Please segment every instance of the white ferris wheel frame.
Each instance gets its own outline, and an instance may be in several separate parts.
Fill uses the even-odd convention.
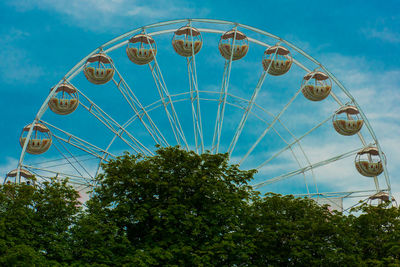
[[[40,121],[48,107],[48,103],[57,91],[52,89],[37,113],[27,134],[26,140],[30,139],[35,125],[40,122],[50,127],[55,128],[67,135],[68,139],[57,136],[54,136],[60,140],[75,146],[100,159],[96,174],[97,175],[100,169],[101,162],[106,161],[109,156],[116,157],[108,151],[117,137],[121,138],[126,144],[136,152],[146,155],[152,155],[152,151],[142,144],[125,129],[134,119],[139,118],[155,141],[168,147],[168,143],[152,120],[148,112],[156,107],[164,106],[177,143],[183,147],[189,148],[177,115],[172,104],[176,102],[172,98],[189,94],[192,105],[193,125],[195,141],[195,149],[197,153],[205,151],[202,130],[199,93],[205,92],[210,93],[216,93],[198,90],[195,56],[193,52],[193,57],[187,58],[190,91],[170,96],[155,55],[153,68],[149,65],[160,96],[159,100],[145,107],[139,101],[113,63],[111,63],[116,75],[121,80],[112,80],[128,102],[135,114],[123,125],[118,124],[115,120],[80,91],[78,90],[79,95],[85,99],[90,105],[80,104],[97,118],[110,130],[115,134],[109,145],[104,149],[99,148],[47,122]],[[236,31],[238,27],[275,39],[280,43],[289,47],[317,65],[319,69],[326,73],[329,77],[342,91],[350,100],[352,104],[356,107],[378,150],[383,167],[383,174],[388,188],[380,188],[377,177],[373,177],[375,184],[376,190],[370,190],[339,192],[313,193],[303,194],[309,196],[322,195],[327,197],[338,196],[351,197],[353,194],[386,191],[392,199],[390,181],[385,158],[375,133],[363,111],[355,99],[339,80],[325,67],[315,59],[296,46],[285,40],[268,32],[246,25],[229,21],[209,19],[180,19],[151,24],[134,29],[111,40],[98,47],[76,64],[54,87],[55,89],[64,82],[68,82],[81,72],[87,60],[95,54],[101,52],[108,53],[128,44],[128,38],[137,33],[145,33],[149,29],[165,26],[178,25],[178,28],[169,29],[148,33],[149,37],[175,32],[183,24],[191,25],[193,22],[209,24],[230,25]],[[218,104],[218,111],[215,126],[212,149],[214,153],[218,152],[225,105],[235,105],[226,101],[228,96],[239,99],[248,103],[247,107],[235,106],[244,109],[243,116],[228,149],[228,154],[231,155],[252,108],[258,105],[254,102],[269,71],[263,71],[250,100],[242,99],[228,92],[230,74],[233,52],[230,60],[226,61],[220,94],[221,98]],[[303,151],[309,165],[292,172],[269,179],[252,186],[256,189],[271,183],[291,177],[355,154],[358,151],[354,150],[317,163],[311,164]],[[268,114],[274,118],[258,139],[241,159],[239,165],[244,161],[267,133],[279,119],[300,92],[301,88],[283,108],[278,115]],[[257,169],[263,166],[296,143],[300,145],[300,140],[327,121],[332,118],[332,115],[314,127],[302,136],[291,143],[263,163]],[[42,170],[39,168],[23,164],[28,142],[24,142],[18,163],[16,181],[20,182],[20,171],[24,166],[31,169]],[[201,32],[208,33],[222,34],[226,31],[208,28],[196,28]],[[73,182],[79,184],[81,179],[87,179],[83,176],[67,174]],[[248,38],[248,41],[267,48],[272,46],[256,39]],[[307,72],[312,71],[293,58],[293,63]],[[331,90],[330,94],[340,107],[344,105]],[[358,136],[363,146],[368,146],[362,134],[358,132]],[[123,133],[127,137],[122,137]]]

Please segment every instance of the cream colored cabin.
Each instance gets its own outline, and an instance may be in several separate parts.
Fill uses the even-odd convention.
[[[350,136],[358,133],[361,129],[363,125],[364,121],[360,118],[358,109],[354,106],[344,106],[336,111],[334,116],[333,119],[333,125],[335,130],[340,134],[346,136]]]
[[[30,153],[31,154],[41,154],[47,151],[50,147],[52,143],[51,134],[49,129],[44,125],[40,123],[36,123],[34,127],[26,148],[26,152]],[[29,131],[33,124],[29,124],[23,128],[20,139],[20,144],[22,148],[27,140],[26,134],[27,135]]]
[[[91,82],[98,85],[100,84],[104,84],[108,82],[112,79],[114,74],[114,70],[111,65],[112,61],[110,57],[103,53],[98,53],[89,58],[86,63],[83,70],[84,70],[85,77]]]
[[[241,32],[236,30],[230,30],[222,35],[218,46],[219,50],[221,54],[225,59],[229,60],[232,58],[233,61],[238,60],[242,58],[247,54],[249,47],[247,36]]]
[[[270,75],[277,76],[283,75],[289,71],[292,65],[293,58],[292,57],[289,50],[282,46],[273,46],[269,48],[264,52],[264,57],[262,61],[262,63],[264,70],[268,72]]]
[[[304,96],[308,99],[312,101],[320,101],[326,98],[330,93],[332,87],[331,82],[329,78],[325,73],[319,72],[311,72],[304,76],[302,84],[302,92]]]
[[[193,56],[194,55],[198,53],[201,49],[203,44],[200,31],[199,31],[195,28],[188,26],[184,26],[176,31],[173,38],[172,43],[173,49],[174,47],[175,52],[182,56],[187,57]]]
[[[62,83],[56,90],[56,92],[54,96],[49,100],[48,105],[51,110],[55,113],[61,115],[66,115],[71,113],[76,110],[79,104],[78,94],[76,88],[72,86],[73,85],[66,83]]]
[[[149,63],[153,61],[157,53],[156,43],[152,37],[145,34],[139,34],[130,38],[126,48],[126,52],[129,59],[134,63],[140,65],[144,65]]]
[[[355,159],[355,165],[358,172],[364,176],[369,177],[374,177],[380,175],[383,171],[383,165],[381,160],[379,157],[379,153],[377,148],[375,147],[367,147],[358,152]]]

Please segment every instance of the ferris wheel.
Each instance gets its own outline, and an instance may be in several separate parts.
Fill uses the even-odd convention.
[[[101,165],[125,152],[152,156],[157,146],[178,146],[199,153],[228,153],[232,164],[239,164],[242,169],[258,169],[251,185],[260,191],[311,197],[338,210],[351,204],[351,199],[367,198],[371,200],[392,201],[391,188],[385,158],[375,134],[363,111],[349,91],[318,61],[288,41],[262,30],[235,22],[205,19],[181,19],[143,26],[123,34],[100,46],[77,63],[51,90],[31,123],[23,127],[20,138],[21,154],[18,166],[6,175],[4,182],[28,182],[35,176],[38,183],[51,177],[66,178],[82,192],[95,185],[95,176],[102,171]]]

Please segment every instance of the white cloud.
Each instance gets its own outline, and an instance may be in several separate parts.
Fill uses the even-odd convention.
[[[391,31],[389,28],[385,27],[382,29],[375,29],[373,28],[365,29],[362,31],[366,36],[368,38],[373,39],[377,39],[391,43],[396,43],[394,44],[400,43],[400,34],[397,32]]]
[[[141,0],[56,0],[58,1],[46,0],[30,1],[24,0],[10,1],[10,5],[14,6],[19,12],[25,12],[33,9],[37,9],[59,13],[60,17],[65,23],[70,24],[97,32],[106,32],[114,29],[120,31],[120,28],[124,26],[129,27],[138,23],[146,23],[170,18],[196,16],[201,17],[207,14],[208,10],[200,8],[195,8],[193,2],[178,0],[145,1]]]
[[[19,47],[15,44],[19,41],[29,37],[29,33],[21,31],[15,28],[11,28],[6,32],[0,33],[0,45],[2,49],[0,51],[0,62],[3,62],[0,66],[0,79],[5,83],[11,84],[16,82],[24,84],[29,84],[37,81],[40,77],[44,75],[43,69],[32,61],[30,57],[30,51]]]
[[[18,160],[14,158],[8,157],[7,156],[6,161],[3,165],[0,165],[0,177],[2,178],[6,178],[5,177],[8,173],[16,168],[18,163]],[[3,179],[0,181],[1,184],[3,181]]]

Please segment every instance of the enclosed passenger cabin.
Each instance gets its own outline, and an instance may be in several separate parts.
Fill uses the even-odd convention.
[[[103,53],[99,53],[90,57],[87,61],[83,69],[86,77],[89,81],[95,84],[104,84],[111,80],[112,79],[114,74],[114,70],[112,66],[112,61],[110,57]]]
[[[189,57],[194,55],[198,53],[201,49],[203,43],[201,33],[196,28],[188,26],[183,26],[185,27],[182,27],[176,31],[172,40],[172,45],[175,51],[180,55],[185,57]]]
[[[41,154],[45,152],[50,148],[52,141],[50,130],[44,125],[40,123],[36,123],[34,127],[25,151],[31,154]],[[33,124],[29,124],[23,128],[20,139],[20,143],[21,147],[23,147],[26,141],[27,135]]]
[[[382,161],[379,156],[379,152],[377,148],[375,147],[366,147],[357,153],[355,160],[355,165],[358,172],[364,176],[369,177],[374,177],[380,175],[383,171],[383,166]]]
[[[302,92],[304,96],[308,99],[312,101],[320,101],[326,98],[330,93],[332,86],[331,79],[330,81],[329,76],[324,73],[317,71],[313,71],[304,76],[302,83]]]
[[[68,83],[62,83],[56,90],[55,94],[54,94],[50,100],[49,99],[48,105],[51,110],[57,114],[62,115],[66,115],[71,113],[77,109],[79,103],[79,99],[77,91],[75,87]]]
[[[387,192],[381,191],[373,195],[368,198],[368,204],[373,205],[378,205],[384,203],[390,203],[392,207],[398,207],[397,202],[393,196],[390,197],[389,193]]]
[[[386,192],[381,191],[369,197],[369,200],[379,200],[385,202],[389,202],[390,198],[388,193]]]
[[[364,121],[360,117],[358,109],[354,106],[343,106],[335,112],[333,119],[333,124],[334,128],[338,133],[342,135],[349,136],[353,135],[357,133],[361,130]]]
[[[156,43],[152,37],[145,34],[138,34],[129,39],[128,44],[126,48],[126,52],[129,59],[134,63],[140,65],[144,65],[150,63],[154,58],[157,52]]]
[[[276,45],[278,46],[273,46],[265,50],[264,55],[262,62],[264,70],[268,72],[271,75],[277,76],[282,75],[288,72],[291,67],[293,59],[289,50],[282,46]]]
[[[22,168],[20,168],[19,172],[19,176],[23,178],[27,184],[34,184],[34,175],[27,170]],[[15,170],[10,171],[6,176],[5,182],[11,182],[10,179],[11,178],[15,178],[14,181],[15,183],[17,178],[18,173],[18,169],[13,169]]]
[[[220,39],[219,46],[219,50],[221,54],[225,59],[229,60],[232,58],[233,61],[238,60],[242,58],[247,54],[249,47],[248,39],[246,35],[241,32],[237,30],[230,30],[222,35]],[[233,51],[233,56],[232,53],[232,49]]]

